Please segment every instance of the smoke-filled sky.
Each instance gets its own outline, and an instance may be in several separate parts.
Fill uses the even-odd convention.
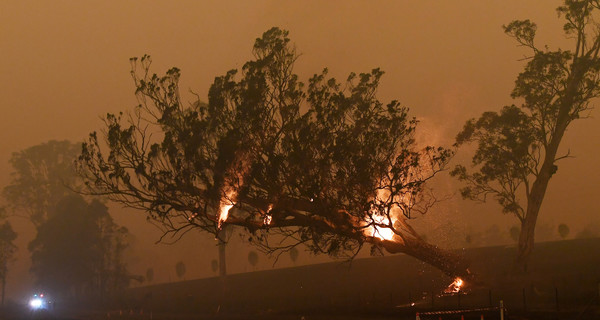
[[[449,146],[466,120],[511,103],[510,94],[515,78],[524,65],[528,52],[503,33],[501,26],[515,19],[529,18],[538,23],[538,43],[566,47],[571,43],[562,35],[562,24],[554,10],[561,1],[481,0],[439,1],[73,1],[40,1],[2,0],[0,7],[0,188],[8,183],[11,170],[8,163],[11,153],[52,139],[81,141],[92,131],[102,129],[100,117],[108,112],[127,111],[135,105],[134,88],[129,72],[129,58],[149,53],[153,58],[153,71],[161,73],[173,65],[182,70],[181,88],[194,90],[203,100],[214,77],[234,68],[239,68],[250,58],[253,41],[273,25],[288,30],[301,55],[296,70],[303,80],[327,66],[332,74],[342,80],[351,72],[366,72],[378,66],[386,72],[378,94],[382,101],[396,99],[411,108],[413,115],[422,120],[419,139],[429,144]],[[547,230],[562,222],[569,223],[573,233],[585,226],[599,224],[600,206],[598,202],[600,127],[596,109],[591,118],[574,122],[564,138],[562,152],[570,151],[574,158],[561,161],[557,173],[552,179],[540,217],[540,225]],[[186,278],[211,276],[210,261],[218,256],[210,237],[193,235],[173,246],[152,245],[160,234],[145,222],[143,214],[127,212],[115,207],[111,210],[118,222],[127,226],[136,237],[131,264],[133,271],[143,274],[148,267],[155,267],[156,282],[175,280],[175,263],[180,260],[188,264]],[[504,231],[517,223],[512,217],[501,216],[499,206],[466,203],[457,197],[442,203],[417,225],[430,231],[432,238],[442,242],[451,237],[439,234],[481,231],[496,223]],[[9,285],[16,292],[29,283],[27,243],[32,237],[29,225],[21,220],[18,224],[20,251]],[[247,248],[241,244],[230,251],[229,270],[236,272],[248,271]],[[444,179],[437,183],[448,193],[456,192],[456,184]],[[269,268],[272,264],[263,257],[259,267]],[[299,259],[306,263],[310,261],[306,254]],[[289,259],[282,259],[281,266],[289,265]]]

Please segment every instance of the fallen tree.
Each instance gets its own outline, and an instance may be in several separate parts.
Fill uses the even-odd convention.
[[[409,116],[408,109],[395,100],[385,105],[377,99],[376,92],[383,72],[378,69],[358,75],[352,73],[344,84],[327,77],[327,70],[310,78],[307,85],[300,82],[292,69],[298,56],[285,31],[273,27],[256,40],[253,50],[255,58],[244,65],[240,74],[234,69],[216,78],[208,93],[208,103],[195,102],[185,107],[181,100],[178,83],[180,72],[175,67],[162,76],[150,73],[151,58],[132,59],[132,74],[140,104],[131,113],[106,116],[103,136],[92,133],[83,147],[78,163],[79,170],[86,178],[89,193],[106,196],[129,207],[145,210],[149,219],[163,227],[165,237],[180,237],[190,230],[196,229],[222,237],[225,226],[238,226],[247,230],[249,241],[268,253],[286,252],[299,245],[304,245],[314,252],[349,258],[353,258],[366,243],[372,245],[372,250],[407,254],[437,267],[448,275],[469,277],[468,265],[461,257],[425,242],[409,224],[410,219],[429,210],[436,200],[425,184],[444,168],[452,154],[450,150],[439,147],[417,147],[414,137],[417,121]]]

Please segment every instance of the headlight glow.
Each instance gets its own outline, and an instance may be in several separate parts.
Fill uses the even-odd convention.
[[[29,303],[30,307],[34,309],[38,309],[42,307],[43,305],[43,300],[39,298],[32,298]]]

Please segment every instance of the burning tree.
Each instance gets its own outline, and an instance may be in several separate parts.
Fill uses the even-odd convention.
[[[253,48],[254,59],[245,64],[240,75],[234,69],[216,78],[209,91],[207,104],[199,101],[185,107],[181,100],[178,83],[180,71],[174,68],[159,76],[150,72],[151,57],[132,58],[132,74],[140,104],[129,114],[106,115],[104,135],[100,138],[94,131],[83,146],[78,166],[86,177],[89,192],[104,195],[129,207],[145,210],[149,219],[163,228],[164,237],[179,237],[193,228],[222,237],[224,226],[238,226],[247,229],[249,241],[268,253],[283,253],[303,244],[314,252],[339,257],[354,257],[365,244],[371,244],[374,250],[409,254],[452,275],[468,276],[467,265],[461,257],[425,242],[407,222],[416,214],[424,214],[437,201],[424,184],[444,168],[452,153],[448,149],[429,147],[418,149],[413,138],[418,121],[408,115],[408,109],[395,100],[385,105],[377,99],[376,92],[383,73],[379,68],[360,75],[352,73],[344,84],[327,77],[327,69],[311,78],[305,86],[292,71],[298,56],[285,31],[273,27],[257,39]],[[108,151],[103,153],[103,139]]]
[[[506,106],[499,112],[486,112],[478,119],[469,120],[457,137],[457,144],[477,143],[477,148],[472,162],[477,171],[471,173],[463,166],[459,166],[452,172],[467,185],[462,190],[462,197],[479,200],[494,197],[503,208],[503,212],[514,215],[522,224],[518,243],[518,264],[525,267],[534,246],[534,233],[538,215],[551,177],[558,171],[557,162],[569,156],[568,152],[561,155],[558,150],[563,137],[571,122],[585,116],[591,100],[600,95],[600,29],[593,16],[600,7],[600,0],[566,0],[556,11],[566,19],[564,30],[567,37],[574,40],[573,50],[553,50],[535,45],[536,25],[528,20],[512,22],[504,27],[506,33],[516,39],[519,44],[531,50],[532,55],[527,64],[516,80],[512,96],[523,101],[520,106]]]

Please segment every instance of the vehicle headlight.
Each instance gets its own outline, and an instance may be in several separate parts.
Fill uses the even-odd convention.
[[[43,307],[43,300],[40,298],[34,298],[29,301],[29,303],[30,307],[34,309],[38,309]]]

